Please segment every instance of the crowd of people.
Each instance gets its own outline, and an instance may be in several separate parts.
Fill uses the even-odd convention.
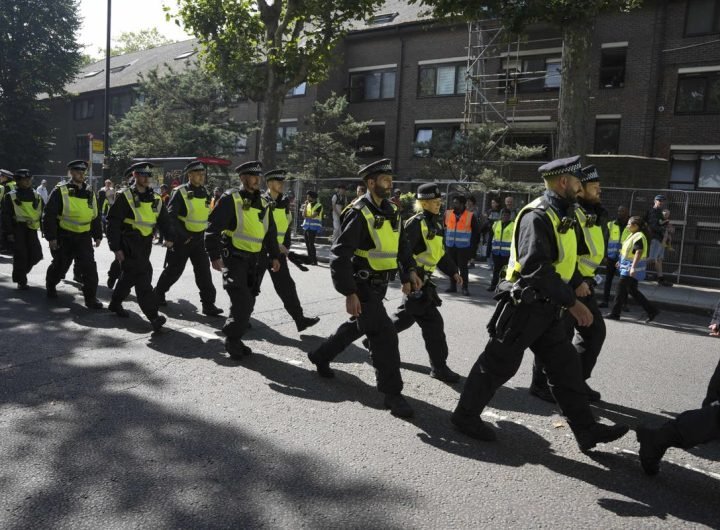
[[[588,383],[601,352],[606,334],[604,318],[618,319],[630,293],[645,308],[649,322],[659,313],[636,288],[653,261],[660,285],[667,283],[662,273],[662,250],[668,247],[671,230],[662,195],[658,195],[647,221],[620,208],[616,219],[609,220],[601,204],[600,175],[594,166],[582,167],[580,156],[553,161],[538,168],[546,193],[516,211],[511,197],[496,201],[482,218],[473,199],[460,195],[452,197],[452,207],[442,214],[443,195],[435,183],[422,184],[416,189],[414,214],[404,220],[393,187],[393,165],[386,158],[363,167],[358,174],[363,184],[352,201],[340,185],[332,199],[333,231],[330,266],[332,284],[344,298],[349,319],[307,356],[321,377],[334,378],[331,362],[358,338],[370,352],[384,406],[395,416],[409,418],[415,413],[403,395],[398,334],[416,323],[421,329],[430,363],[430,376],[451,385],[461,379],[448,365],[449,353],[434,275],[437,268],[451,280],[448,292],[468,291],[468,266],[476,257],[484,226],[490,226],[489,254],[495,263],[490,287],[498,304],[487,326],[490,339],[466,378],[460,399],[449,420],[459,431],[478,440],[492,441],[497,435],[480,417],[497,390],[516,373],[527,348],[535,355],[530,394],[558,404],[583,452],[626,435],[629,426],[600,424],[595,418],[589,404],[602,398]],[[68,178],[45,197],[33,187],[29,170],[0,171],[0,214],[3,244],[13,251],[13,280],[21,291],[29,289],[27,275],[42,258],[39,233],[48,241],[52,259],[44,278],[47,298],[58,299],[57,287],[74,262],[74,276],[81,287],[87,309],[98,310],[104,306],[97,298],[98,272],[93,253],[105,236],[114,255],[107,282],[112,294],[108,309],[122,319],[131,316],[122,305],[133,287],[141,310],[156,332],[167,322],[159,310],[190,260],[205,316],[220,316],[210,269],[220,272],[231,307],[222,329],[228,356],[240,361],[253,351],[243,340],[264,277],[267,273],[299,332],[317,323],[320,318],[305,316],[289,269],[292,222],[291,204],[285,190],[286,173],[278,168],[266,172],[258,160],[236,166],[239,187],[211,193],[206,188],[206,166],[197,160],[184,167],[185,183],[157,192],[151,187],[153,164],[141,162],[127,168],[125,184],[116,190],[109,180],[96,195],[86,183],[87,162],[77,159],[68,164]],[[641,465],[648,474],[656,474],[667,447],[689,447],[720,437],[720,363],[702,405],[657,428],[643,427],[638,432]],[[316,192],[310,190],[301,211],[309,264],[317,264],[315,238],[322,230],[323,207]],[[399,275],[404,301],[391,318],[383,302],[390,283]],[[164,268],[154,288],[150,257],[155,234],[166,249]],[[621,280],[611,312],[603,316],[599,308],[609,304],[610,284],[617,273]],[[602,303],[597,303],[598,269],[604,261],[608,267]],[[709,329],[714,336],[720,334],[717,314]]]

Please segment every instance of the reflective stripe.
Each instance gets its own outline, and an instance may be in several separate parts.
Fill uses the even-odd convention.
[[[585,243],[588,249],[589,253],[578,257],[578,268],[580,273],[585,277],[589,277],[594,276],[596,270],[602,261],[605,255],[604,238],[601,227],[597,225],[590,227],[587,226],[587,216],[585,212],[582,208],[577,208],[575,212],[578,221],[580,225]]]
[[[157,194],[153,192],[153,202],[140,202],[139,206],[135,204],[135,199],[131,189],[126,189],[122,192],[125,197],[133,215],[133,219],[125,218],[124,223],[129,224],[141,234],[146,237],[151,235],[156,224],[162,208],[162,198]],[[153,209],[153,204],[157,205]]]
[[[634,278],[639,281],[645,280],[646,272],[648,249],[648,243],[646,237],[642,232],[638,231],[630,235],[627,240],[623,243],[619,265],[619,273],[621,277],[629,277],[635,253],[633,252],[633,248],[636,242],[642,241],[643,245],[643,251],[635,269],[636,273]]]
[[[445,218],[445,225],[446,229],[445,236],[445,244],[448,247],[463,248],[469,248],[471,244],[472,228],[472,212],[465,210],[458,220],[454,210],[446,211]]]
[[[10,197],[12,202],[15,215],[15,221],[18,223],[26,223],[29,229],[38,230],[40,227],[41,209],[42,199],[36,191],[33,191],[34,197],[34,201],[22,201],[17,198],[17,190],[11,190],[8,194]]]
[[[607,223],[609,235],[607,254],[608,258],[615,260],[617,260],[623,243],[632,233],[625,227],[622,227],[622,234],[621,232],[621,228],[616,221],[611,221]]]
[[[512,237],[514,230],[514,222],[510,221],[503,230],[502,221],[496,221],[493,225],[492,254],[500,256],[509,256],[512,242]]]
[[[307,204],[305,208],[305,216],[302,225],[303,230],[317,231],[322,231],[322,204],[318,202],[314,204]]]
[[[90,230],[92,221],[97,217],[98,213],[97,201],[95,195],[91,191],[91,198],[92,208],[88,204],[88,200],[84,198],[71,197],[67,185],[64,184],[57,187],[61,195],[62,207],[62,213],[57,217],[60,227],[66,230],[77,233],[84,233]]]
[[[203,231],[207,228],[210,209],[206,198],[194,198],[190,199],[188,193],[186,186],[181,186],[176,190],[180,192],[186,207],[186,216],[178,216],[178,219],[182,221],[189,232],[198,233]]]
[[[354,255],[367,259],[371,269],[378,271],[397,270],[397,257],[399,245],[400,229],[393,230],[391,221],[386,219],[380,229],[375,228],[375,216],[370,210],[367,205],[364,205],[360,211],[366,221],[369,233],[373,242],[374,248],[366,250],[364,249],[355,249]]]
[[[236,218],[236,227],[234,231],[224,230],[224,234],[231,237],[233,246],[240,250],[252,253],[257,253],[261,251],[263,242],[269,228],[269,220],[268,203],[263,199],[261,199],[263,209],[260,209],[251,207],[247,209],[243,208],[244,200],[238,190],[233,190],[231,194],[234,201]],[[259,217],[262,212],[266,212],[261,222]]]
[[[425,246],[425,250],[419,254],[414,256],[416,263],[422,267],[427,273],[432,274],[435,270],[438,262],[441,260],[445,253],[443,246],[442,238],[439,233],[431,239],[428,239],[429,230],[423,214],[419,214],[407,222],[405,226],[408,227],[410,223],[416,220],[420,223],[421,233]]]

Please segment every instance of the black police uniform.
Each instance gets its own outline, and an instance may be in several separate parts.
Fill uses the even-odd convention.
[[[619,257],[613,259],[606,255],[605,275],[605,279],[603,287],[603,306],[607,307],[609,303],[612,284],[614,279],[618,274],[616,266],[619,260]],[[616,219],[614,222],[619,228],[620,238],[627,225],[627,220]],[[607,252],[607,243],[606,245],[606,254]],[[618,248],[618,256],[620,252]]]
[[[231,301],[230,314],[223,327],[223,333],[227,336],[226,344],[232,356],[238,350],[242,350],[242,354],[251,354],[251,350],[240,341],[249,326],[249,320],[254,308],[265,262],[261,256],[262,252],[267,252],[270,259],[279,259],[279,251],[276,228],[268,203],[263,200],[259,191],[251,192],[244,189],[237,190],[242,198],[250,208],[261,210],[259,216],[261,220],[269,216],[268,229],[265,235],[262,251],[256,253],[239,250],[233,246],[231,237],[222,233],[226,230],[235,231],[237,222],[234,200],[231,193],[235,190],[230,189],[223,194],[210,214],[208,227],[205,232],[205,247],[211,261],[222,258],[224,264],[223,277],[223,286]]]
[[[399,333],[409,328],[415,323],[419,324],[432,369],[431,376],[449,382],[455,382],[459,377],[447,368],[448,349],[443,320],[438,308],[441,304],[436,285],[431,281],[431,275],[425,272],[421,267],[417,267],[416,272],[423,281],[423,287],[419,294],[413,293],[409,296],[404,296],[402,305],[398,309],[393,318],[394,329]],[[427,249],[422,234],[422,223],[426,224],[428,231],[428,237],[443,237],[442,217],[426,210],[405,222],[405,235],[414,256],[418,256]],[[437,264],[437,268],[451,278],[458,273],[458,268],[448,255],[444,254]]]
[[[517,219],[514,240],[517,262],[521,264],[519,278],[510,293],[505,289],[510,282],[502,283],[495,314],[488,325],[490,340],[472,368],[451,421],[459,430],[478,439],[495,440],[496,434],[481,421],[480,414],[499,387],[509,380],[519,369],[525,349],[529,348],[544,362],[552,392],[583,451],[591,449],[599,442],[611,441],[625,434],[628,426],[606,426],[597,423],[590,408],[581,369],[580,359],[572,345],[562,318],[563,308],[572,306],[576,302],[574,291],[558,274],[553,265],[559,258],[555,230],[545,210],[552,208],[556,216],[562,220],[560,230],[569,230],[574,218],[571,203],[551,191],[546,191],[539,207],[527,210]],[[557,161],[539,168],[544,177],[562,175],[580,170],[579,157]]]
[[[7,194],[7,193],[13,189],[13,185],[9,184],[13,181],[14,176],[11,171],[0,169],[0,175],[6,178],[6,182],[1,184],[0,185],[0,196],[3,200],[0,201],[0,252],[11,255],[13,251],[13,244],[8,238],[10,231],[2,229],[2,211],[4,202],[4,198]]]
[[[158,314],[158,301],[153,292],[152,281],[153,269],[150,259],[152,248],[153,234],[143,235],[130,224],[125,222],[126,219],[135,220],[134,214],[125,193],[119,193],[108,212],[107,219],[107,234],[109,246],[113,252],[122,251],[125,259],[120,263],[121,273],[113,292],[109,309],[122,316],[127,316],[127,312],[122,308],[122,304],[134,286],[138,303],[143,313],[157,330],[161,324],[156,325],[162,317]],[[157,225],[168,241],[175,240],[170,219],[164,204],[161,204]],[[140,193],[135,185],[129,188],[136,203],[151,203],[156,206],[155,201],[161,201],[150,187]]]
[[[285,309],[295,322],[298,331],[302,331],[315,324],[320,320],[316,317],[305,317],[303,309],[297,293],[296,285],[290,273],[288,260],[286,254],[280,254],[278,258],[281,266],[277,272],[272,272],[271,265],[267,259],[267,252],[262,252],[261,257],[263,264],[259,269],[258,285],[261,285],[266,269],[268,271],[275,290],[282,302]],[[290,200],[285,195],[281,194],[273,200],[269,192],[264,192],[263,197],[272,209],[280,209],[289,215]],[[291,238],[292,226],[289,226],[284,236],[283,245],[288,250],[291,245]]]
[[[209,207],[211,197],[204,186],[197,187],[187,183],[175,188],[167,205],[167,210],[173,226],[175,237],[175,241],[172,248],[167,249],[164,268],[155,288],[156,295],[161,305],[165,304],[165,295],[181,276],[189,258],[193,267],[196,284],[200,292],[200,298],[204,312],[216,315],[220,312],[215,308],[216,290],[213,284],[210,269],[210,264],[204,244],[204,231],[198,232],[192,232],[187,230],[183,222],[179,217],[187,216],[187,208],[180,191],[185,188],[189,196],[200,199],[205,198]]]
[[[38,230],[29,228],[25,222],[17,222],[13,200],[33,203],[33,207],[38,206],[42,209],[43,201],[32,188],[25,189],[18,187],[14,196],[7,192],[2,201],[2,231],[4,236],[10,238],[14,246],[12,281],[18,284],[19,288],[23,289],[27,287],[27,275],[35,265],[43,259],[43,254],[38,235]]]
[[[42,219],[43,233],[46,240],[50,241],[57,240],[58,249],[51,252],[53,259],[46,272],[46,288],[50,297],[56,296],[56,286],[63,279],[74,260],[76,265],[78,274],[82,279],[82,291],[85,298],[86,304],[96,301],[98,282],[97,265],[94,258],[93,241],[103,239],[101,218],[99,213],[91,222],[90,231],[79,233],[66,230],[59,226],[58,218],[62,213],[63,208],[61,193],[59,187],[55,187],[52,191],[45,206]],[[87,200],[89,204],[96,199],[93,192],[86,183],[79,185],[69,181],[66,185],[70,194],[74,197]]]
[[[393,228],[401,231],[397,258],[402,283],[409,281],[409,274],[416,269],[410,246],[405,238],[399,213],[390,201],[385,200],[377,207],[369,191],[365,196],[357,200],[345,210],[342,221],[342,232],[331,249],[330,269],[335,289],[345,296],[356,294],[361,302],[361,315],[345,322],[318,348],[309,354],[309,359],[318,366],[321,376],[331,361],[353,342],[363,335],[367,336],[379,391],[389,396],[400,396],[403,386],[400,370],[400,358],[397,332],[383,304],[389,281],[395,276],[395,271],[379,273],[373,272],[367,260],[354,254],[356,250],[372,250],[374,245],[361,209],[365,204],[376,218],[393,224]]]

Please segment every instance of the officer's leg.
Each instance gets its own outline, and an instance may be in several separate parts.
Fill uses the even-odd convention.
[[[628,278],[628,291],[635,301],[638,302],[649,315],[652,315],[658,312],[658,311],[647,299],[638,289],[638,281],[633,278]]]
[[[621,276],[619,280],[616,294],[613,306],[610,314],[612,318],[620,318],[621,312],[624,305],[626,305],[628,296],[628,288],[631,278]]]
[[[180,244],[176,247],[166,249],[166,256],[164,264],[164,268],[157,282],[155,289],[158,301],[164,301],[166,294],[169,290],[180,278],[185,268],[188,258],[187,245]]]
[[[193,242],[189,252],[189,258],[192,264],[194,272],[196,285],[198,286],[200,294],[200,300],[204,306],[214,306],[216,299],[216,290],[214,285],[213,285],[209,258],[204,248],[202,240],[197,242]]]
[[[87,237],[77,238],[75,241],[75,260],[83,281],[82,291],[86,301],[96,301],[98,282],[97,265],[94,258],[94,253],[93,242],[89,233]]]
[[[122,270],[120,262],[115,259],[111,264],[107,274],[108,279],[107,284],[110,289],[113,289],[114,285],[118,280],[121,274]]]
[[[587,327],[576,327],[573,341],[573,345],[580,356],[582,367],[583,379],[589,379],[605,340],[606,334],[606,325],[593,294],[581,300],[593,314],[593,323]]]
[[[29,241],[26,234],[28,230],[23,226],[19,225],[13,230],[15,249],[13,257],[12,280],[20,286],[25,286],[27,283],[27,273],[30,267],[29,264],[30,260],[29,253]]]
[[[329,363],[355,341],[360,338],[363,334],[359,327],[357,319],[351,318],[340,325],[336,331],[332,334],[316,349],[309,353],[308,357],[314,364],[325,363]]]
[[[421,314],[415,316],[416,321],[420,327],[427,352],[429,356],[431,366],[436,370],[442,369],[447,366],[448,350],[446,336],[444,332],[444,321],[438,309],[435,305],[428,305],[425,311]]]
[[[158,318],[158,299],[153,292],[152,281],[153,269],[148,255],[145,260],[139,263],[139,269],[136,275],[134,287],[137,300],[141,310],[148,320],[152,321]]]
[[[290,274],[288,260],[283,256],[280,260],[281,269],[277,272],[270,272],[270,276],[275,290],[283,303],[284,307],[288,313],[296,322],[303,317],[303,309],[299,300],[295,283]]]
[[[226,269],[223,273],[223,286],[231,300],[230,314],[225,323],[222,330],[228,339],[232,341],[239,341],[246,332],[254,303],[254,297],[248,284],[249,262],[246,258],[230,257],[224,258]]]
[[[703,401],[702,405],[707,406],[717,401],[720,402],[720,361],[719,361],[711,378],[707,390],[705,399]]]
[[[415,324],[415,317],[406,309],[405,303],[407,299],[404,296],[403,302],[398,308],[394,314],[392,319],[393,323],[395,329],[398,334],[408,329]]]
[[[52,261],[46,272],[46,286],[49,293],[54,292],[57,285],[66,274],[72,262],[72,250],[67,238],[58,238],[57,241],[59,246],[57,250],[51,250]]]
[[[555,399],[550,390],[547,376],[545,372],[545,365],[539,356],[535,354],[533,362],[532,379],[531,385],[529,390],[531,394],[547,402],[555,403]],[[565,314],[563,321],[564,328],[567,334],[568,340],[572,340],[575,333],[575,319],[569,314]]]
[[[123,262],[119,264],[120,274],[111,298],[111,309],[120,305],[128,297],[135,282],[136,270],[137,268],[134,260],[126,258]]]
[[[603,301],[605,305],[609,304],[612,283],[614,278],[616,274],[616,260],[612,260],[608,258],[606,266],[605,277],[605,283],[603,289]]]
[[[42,261],[43,257],[42,247],[39,240],[38,232],[34,230],[26,230],[27,245],[28,251],[28,265],[26,273],[29,273],[35,265]]]

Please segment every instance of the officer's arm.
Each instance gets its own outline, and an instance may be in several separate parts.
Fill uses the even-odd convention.
[[[554,268],[553,263],[557,257],[557,253],[554,230],[545,213],[537,211],[532,211],[522,216],[518,229],[517,260],[521,264],[520,275],[528,285],[540,292],[542,296],[550,298],[554,303],[567,307],[572,306],[575,302],[574,290],[564,282]]]
[[[405,236],[409,244],[415,255],[419,254],[426,250],[424,241],[422,235],[421,223],[425,221],[418,218],[414,218],[405,225]]]
[[[400,232],[398,254],[398,266],[400,275],[400,279],[402,283],[410,282],[410,273],[415,271],[417,266],[413,254],[413,249],[410,244],[404,228],[401,223],[399,228]]]
[[[356,292],[357,288],[354,276],[352,258],[361,241],[364,219],[358,210],[351,209],[346,212],[342,221],[342,228],[341,233],[331,249],[330,264],[331,275],[335,289],[341,294],[347,296]]]
[[[48,202],[42,216],[43,233],[46,240],[52,241],[57,239],[58,225],[57,216],[60,214],[62,201],[60,190],[56,187],[54,188],[49,197]]]
[[[292,223],[293,222],[290,222],[284,236],[283,245],[287,249],[289,249],[291,245]],[[288,211],[286,208],[286,215],[288,215]]]
[[[161,201],[161,207],[157,222],[160,232],[164,239],[173,243],[177,241],[175,227],[168,212],[168,207]]]
[[[267,250],[270,259],[278,259],[280,255],[279,247],[277,239],[277,229],[271,209],[269,206],[265,211],[265,215],[269,217],[268,229],[264,239],[264,245]]]
[[[92,237],[92,239],[97,241],[103,239],[102,222],[101,212],[99,204],[96,195],[93,199],[98,209],[98,214],[91,222],[91,226],[90,230]],[[90,191],[90,193],[94,195],[94,192]]]
[[[459,272],[458,268],[454,261],[450,258],[448,254],[444,254],[437,264],[437,268],[442,272],[449,277],[452,277]]]
[[[106,234],[110,250],[116,252],[122,249],[122,231],[124,219],[129,216],[130,211],[130,207],[124,194],[121,193],[116,195],[116,199],[109,209],[106,218]]]
[[[473,212],[471,219],[471,256],[475,257],[481,238],[481,227],[479,222],[475,214]]]
[[[178,241],[186,241],[190,236],[185,229],[182,223],[178,218],[178,216],[187,216],[187,208],[180,192],[176,189],[172,193],[166,207],[170,223]]]
[[[205,232],[204,241],[206,251],[209,255],[211,262],[221,258],[222,246],[221,238],[223,230],[227,229],[231,230],[235,230],[234,209],[234,202],[233,197],[229,194],[223,194],[216,203],[214,208],[210,213],[208,221],[208,226]]]
[[[7,193],[2,200],[2,219],[1,224],[2,228],[2,232],[6,234],[10,234],[13,232],[14,224],[14,217],[13,219],[14,208],[12,204],[11,196]]]

